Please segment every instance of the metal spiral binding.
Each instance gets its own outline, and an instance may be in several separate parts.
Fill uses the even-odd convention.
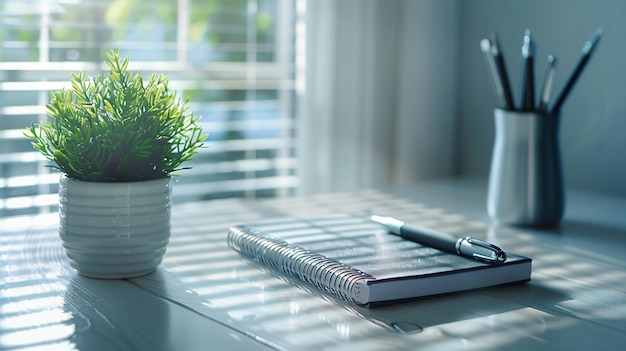
[[[374,277],[343,263],[282,240],[265,236],[260,232],[251,228],[243,226],[234,226],[229,231],[227,241],[229,246],[233,249],[255,261],[277,271],[297,278],[314,286],[323,291],[353,303],[361,304],[360,293],[360,286],[369,280],[373,281]]]

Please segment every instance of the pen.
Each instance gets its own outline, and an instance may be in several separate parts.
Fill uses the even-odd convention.
[[[542,86],[541,98],[538,110],[541,113],[545,113],[547,110],[547,106],[549,102],[554,78],[556,59],[554,56],[550,55],[548,57],[548,67],[547,69],[543,87]]]
[[[521,111],[530,111],[534,110],[534,80],[533,57],[533,52],[531,34],[529,29],[527,29],[524,36],[524,40],[522,48],[522,76],[521,74],[522,82],[522,86]]]
[[[483,52],[489,71],[491,77],[492,77],[497,94],[503,102],[503,106],[507,108],[507,103],[505,99],[503,85],[496,64],[495,58],[492,53],[492,42],[488,39],[482,39],[480,42],[481,49]]]
[[[567,81],[567,82],[557,99],[554,105],[552,110],[552,114],[558,113],[564,101],[567,97],[589,59],[592,53],[598,42],[603,34],[603,28],[598,28],[593,36],[590,40],[586,42],[582,50],[582,54],[574,70]]]
[[[470,237],[466,237],[458,238],[450,234],[436,231],[432,229],[416,225],[407,224],[400,220],[390,217],[376,215],[372,215],[371,220],[382,225],[391,233],[399,236],[405,239],[412,241],[434,248],[474,259],[479,261],[496,264],[505,262],[507,255],[502,249],[490,243]]]
[[[507,109],[512,110],[515,108],[509,81],[508,79],[508,75],[503,54],[496,34],[492,32],[492,36],[491,45],[492,55],[495,59],[497,71],[501,82],[506,106]]]

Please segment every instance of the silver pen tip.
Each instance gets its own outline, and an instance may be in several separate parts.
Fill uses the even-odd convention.
[[[592,53],[591,52],[598,43],[604,32],[602,28],[598,28],[591,39],[584,44],[583,49],[583,54],[589,55]]]
[[[371,220],[380,224],[384,226],[389,231],[395,234],[400,234],[401,227],[405,224],[401,221],[391,217],[388,217],[376,215],[371,215]]]
[[[480,42],[481,49],[482,51],[487,53],[490,52],[490,51],[492,47],[491,41],[488,39],[482,39]]]

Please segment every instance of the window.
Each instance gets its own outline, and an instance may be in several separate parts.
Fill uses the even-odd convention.
[[[157,71],[166,74],[181,97],[189,97],[191,110],[202,117],[201,122],[209,137],[204,148],[189,165],[193,170],[181,170],[174,186],[174,202],[235,196],[260,197],[293,194],[297,183],[295,160],[294,81],[294,48],[295,6],[292,0],[42,0],[28,2],[18,0],[0,0],[0,216],[56,210],[58,173],[45,165],[51,164],[34,150],[22,132],[32,122],[46,120],[45,105],[49,100],[49,91],[67,87],[71,72],[85,70],[90,76],[105,69],[103,62],[107,50],[120,48],[123,57],[130,56],[132,69],[147,75]]]

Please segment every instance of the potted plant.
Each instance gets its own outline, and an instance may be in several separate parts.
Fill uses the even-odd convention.
[[[147,274],[155,270],[161,261],[170,237],[171,178],[181,165],[191,159],[203,145],[204,135],[196,117],[188,109],[186,100],[181,100],[168,87],[168,78],[153,73],[145,83],[140,73],[128,72],[129,57],[121,59],[119,50],[107,52],[109,73],[88,78],[85,72],[72,73],[70,90],[51,91],[51,102],[45,106],[52,121],[31,125],[24,134],[33,140],[33,145],[62,172],[59,185],[60,236],[71,264],[82,275],[100,278],[125,278]]]

